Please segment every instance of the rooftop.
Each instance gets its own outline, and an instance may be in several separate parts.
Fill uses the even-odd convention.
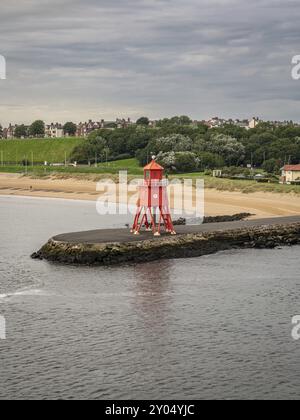
[[[146,166],[145,166],[144,170],[163,170],[165,169],[161,166],[153,159],[151,163],[150,163]]]
[[[285,165],[283,168],[283,170],[288,171],[300,171],[300,164],[296,165]]]

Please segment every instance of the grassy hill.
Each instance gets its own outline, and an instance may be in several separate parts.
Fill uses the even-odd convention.
[[[46,161],[50,163],[59,163],[65,161],[65,155],[68,159],[75,146],[76,146],[85,140],[81,138],[71,137],[70,138],[54,139],[41,139],[19,140],[0,140],[0,158],[1,162],[13,164],[20,164],[23,159],[27,159],[31,162],[38,163],[42,163]]]

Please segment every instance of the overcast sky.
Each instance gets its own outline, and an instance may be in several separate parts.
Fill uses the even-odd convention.
[[[48,122],[73,120],[77,122],[91,118],[95,120],[129,116],[135,118],[144,115],[154,118],[183,114],[199,119],[215,116],[246,118],[256,115],[266,119],[289,119],[300,120],[300,82],[291,79],[291,58],[300,52],[300,0],[82,0],[1,0],[0,11],[0,53],[7,59],[7,80],[0,80],[0,124],[28,122],[38,118]]]

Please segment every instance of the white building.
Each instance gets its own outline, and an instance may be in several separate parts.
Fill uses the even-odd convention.
[[[56,123],[57,124],[51,123],[50,125],[46,125],[45,128],[45,137],[52,138],[59,138],[64,137],[64,132],[62,124]]]
[[[256,128],[256,127],[260,122],[259,118],[253,117],[249,123],[249,129],[253,129]]]
[[[282,176],[280,182],[284,184],[290,184],[294,182],[299,182],[300,184],[300,164],[296,165],[285,165],[282,169]]]

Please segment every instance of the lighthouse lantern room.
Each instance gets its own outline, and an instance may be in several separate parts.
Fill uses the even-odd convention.
[[[146,231],[153,232],[154,236],[160,236],[162,227],[164,228],[166,233],[170,233],[172,235],[176,235],[171,216],[167,190],[168,183],[167,179],[163,178],[164,170],[155,160],[155,155],[150,163],[144,169],[144,179],[139,186],[139,196],[137,204],[137,210],[131,232],[136,235],[140,234],[141,229],[145,227]]]

